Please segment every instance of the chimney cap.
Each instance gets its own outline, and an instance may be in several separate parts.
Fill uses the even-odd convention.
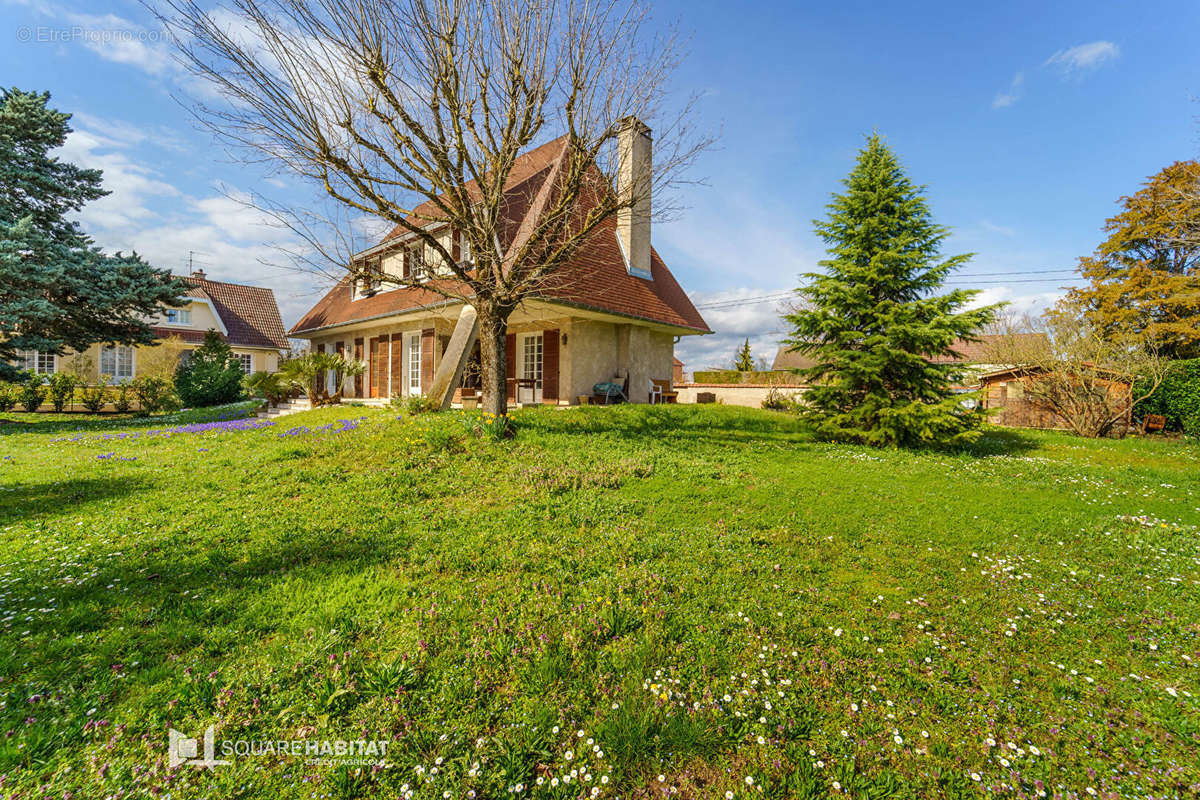
[[[630,129],[647,137],[651,137],[651,130],[648,126],[635,116],[629,115],[618,120],[618,128],[622,133]]]
[[[195,269],[191,272],[191,276],[198,279],[203,280],[205,279],[206,275],[205,271],[202,269]]]

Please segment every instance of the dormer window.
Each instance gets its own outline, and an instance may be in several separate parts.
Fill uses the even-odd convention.
[[[191,313],[190,309],[178,309],[172,308],[165,310],[164,315],[165,320],[168,324],[175,325],[191,325]]]

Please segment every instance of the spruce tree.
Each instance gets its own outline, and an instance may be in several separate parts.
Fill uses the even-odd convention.
[[[995,315],[997,306],[963,310],[977,292],[963,289],[937,294],[949,274],[969,260],[970,255],[940,257],[940,246],[950,231],[934,222],[920,187],[910,182],[897,159],[878,134],[872,134],[860,152],[855,168],[843,182],[846,191],[834,195],[826,221],[814,221],[816,232],[825,241],[829,258],[820,262],[824,272],[806,274],[807,284],[797,290],[802,308],[786,317],[794,331],[785,343],[815,359],[815,365],[801,372],[812,386],[804,395],[804,414],[822,439],[879,445],[911,446],[966,443],[978,435],[979,414],[965,409],[950,389],[957,369],[953,364],[931,364],[931,357],[951,354],[955,339],[971,340]]]
[[[105,256],[68,216],[79,211],[86,203],[106,195],[99,170],[84,169],[51,156],[50,151],[65,144],[70,116],[48,107],[49,95],[12,90],[0,90],[0,378],[11,377],[15,370],[9,363],[22,348],[61,353],[66,347],[80,352],[96,342],[135,344],[154,341],[148,318],[164,305],[176,305],[187,286],[164,270],[154,269],[136,254]]]
[[[175,389],[184,405],[190,407],[202,407],[233,402],[243,398],[245,394],[243,383],[244,374],[230,347],[215,330],[211,329],[206,332],[202,345],[190,354],[190,358],[180,363],[175,375]]]
[[[734,366],[735,370],[744,372],[753,371],[754,367],[754,363],[750,344],[747,338],[735,357]]]

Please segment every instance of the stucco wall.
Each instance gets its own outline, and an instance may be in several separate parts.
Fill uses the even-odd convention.
[[[675,388],[678,393],[677,403],[696,404],[698,394],[704,392],[715,394],[717,402],[721,404],[760,408],[773,387],[785,395],[798,396],[803,393],[805,387],[787,386],[778,386],[730,384],[683,384]]]
[[[591,395],[594,385],[628,374],[630,401],[643,403],[649,400],[650,379],[670,380],[673,368],[674,336],[637,325],[575,319],[571,321],[568,330],[568,343],[562,350],[562,385],[567,389],[562,398],[575,405],[581,395]]]

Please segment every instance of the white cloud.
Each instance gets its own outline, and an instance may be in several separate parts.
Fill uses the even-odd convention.
[[[1044,65],[1058,68],[1064,77],[1079,77],[1098,68],[1106,63],[1116,59],[1120,53],[1119,47],[1113,42],[1101,40],[1074,46],[1058,51],[1049,58]]]
[[[73,118],[76,128],[56,155],[79,166],[103,169],[103,184],[112,194],[86,206],[78,218],[86,231],[108,252],[137,250],[150,264],[184,274],[190,253],[195,251],[195,267],[202,267],[214,279],[273,287],[286,325],[290,324],[317,301],[326,286],[316,275],[278,266],[287,260],[278,247],[296,244],[288,232],[273,224],[269,215],[248,206],[249,194],[230,187],[217,187],[210,196],[190,197],[148,166],[148,146],[160,144],[158,134],[123,121],[78,114]]]
[[[768,364],[773,360],[781,338],[787,335],[787,325],[781,317],[788,311],[791,301],[788,297],[764,302],[698,310],[714,333],[706,336],[685,336],[676,346],[676,356],[683,361],[688,372],[713,367],[729,367],[737,350],[749,339],[755,360],[765,359]],[[690,295],[695,304],[702,305],[782,295],[791,291],[790,287],[742,288],[705,292],[695,292]]]
[[[985,219],[979,223],[980,227],[987,232],[998,234],[1007,238],[1015,238],[1018,234],[1016,229],[1011,227],[998,224]]]
[[[1024,72],[1017,72],[1011,81],[1007,91],[998,93],[994,98],[992,104],[992,108],[1006,108],[1016,103],[1021,97],[1023,93],[1024,76]]]

